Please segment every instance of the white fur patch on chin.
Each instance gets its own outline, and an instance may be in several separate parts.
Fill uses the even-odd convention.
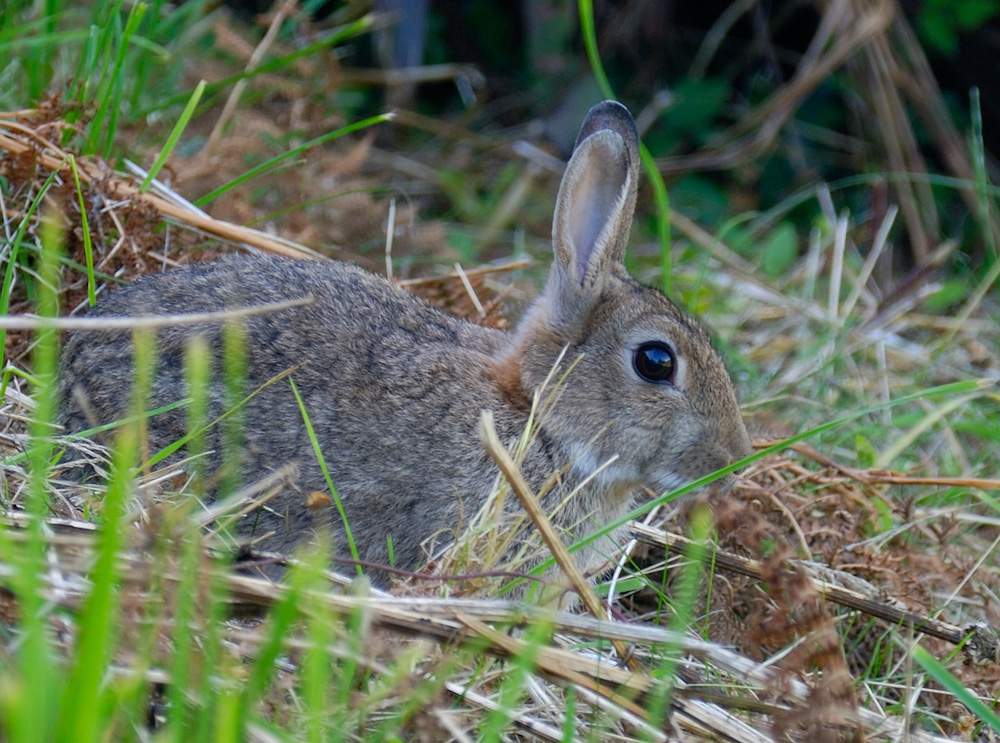
[[[617,456],[602,462],[597,457],[586,442],[571,442],[569,446],[570,462],[570,469],[580,480],[587,479],[602,487],[629,488],[637,486],[638,474],[634,466],[624,464]]]
[[[676,490],[689,484],[691,480],[680,475],[672,471],[658,475],[655,481],[655,489],[660,494],[664,494]]]
[[[619,458],[615,457],[603,462],[599,461],[587,442],[571,442],[568,448],[571,459],[570,470],[581,480],[588,480],[601,488],[628,489],[637,489],[643,486],[636,467],[623,463]],[[656,475],[651,483],[647,483],[659,494],[664,494],[688,485],[691,480],[671,470]]]

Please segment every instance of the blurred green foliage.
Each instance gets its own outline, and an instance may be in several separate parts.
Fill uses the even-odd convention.
[[[960,34],[978,29],[991,20],[1000,16],[1000,0],[923,0],[922,6],[917,15],[916,25],[922,41],[932,50],[951,56],[958,52]]]

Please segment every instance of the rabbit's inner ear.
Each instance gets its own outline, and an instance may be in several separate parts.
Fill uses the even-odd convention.
[[[628,235],[619,234],[629,226],[623,224],[624,211],[630,186],[629,157],[622,137],[616,133],[605,130],[591,135],[581,145],[571,159],[558,197],[555,236],[557,259],[572,264],[573,273],[579,282],[584,283],[588,269],[597,264],[624,259],[624,255],[617,255],[624,247]]]

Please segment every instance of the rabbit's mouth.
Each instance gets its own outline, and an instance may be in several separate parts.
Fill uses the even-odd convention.
[[[570,446],[571,454],[570,470],[581,483],[592,483],[602,489],[620,491],[636,491],[646,488],[653,490],[657,495],[669,493],[689,484],[693,480],[671,469],[644,475],[637,466],[626,461],[617,454],[601,461],[590,446],[582,442],[576,442]]]
[[[652,485],[652,489],[656,492],[657,496],[666,494],[688,485],[692,480],[673,471],[669,471],[664,473],[658,473]]]

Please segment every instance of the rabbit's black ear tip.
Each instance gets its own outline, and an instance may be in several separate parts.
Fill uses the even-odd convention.
[[[613,100],[605,100],[592,107],[586,116],[581,127],[577,140],[577,145],[596,132],[603,130],[610,130],[616,132],[627,141],[638,142],[638,136],[633,117],[625,106]]]

